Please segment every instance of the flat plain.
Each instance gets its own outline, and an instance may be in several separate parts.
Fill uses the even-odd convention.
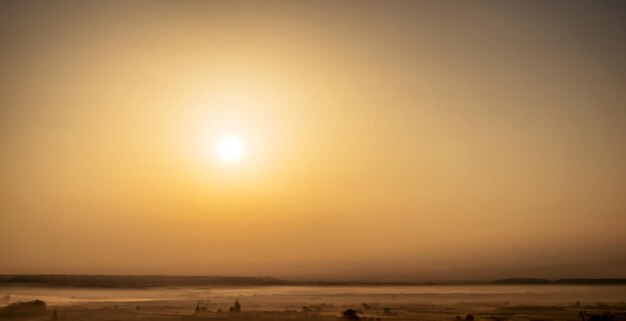
[[[223,286],[215,287],[164,287],[133,289],[94,289],[64,287],[0,286],[0,295],[9,297],[11,302],[39,300],[46,302],[46,308],[35,313],[0,314],[0,318],[7,320],[31,320],[35,321],[54,320],[97,321],[188,320],[336,320],[342,318],[342,311],[353,308],[361,320],[412,320],[435,321],[475,320],[492,321],[522,321],[581,320],[581,314],[587,320],[622,320],[626,311],[626,285],[589,286],[569,285],[422,285],[418,286]],[[229,312],[236,300],[241,304],[241,312]]]

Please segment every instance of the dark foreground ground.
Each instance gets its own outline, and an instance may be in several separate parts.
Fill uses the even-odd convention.
[[[319,309],[315,306],[302,309],[302,307],[288,307],[283,310],[266,310],[259,307],[246,309],[241,312],[225,312],[205,311],[195,312],[195,305],[191,302],[163,302],[155,301],[142,303],[94,304],[51,306],[41,313],[23,314],[3,314],[0,318],[7,320],[54,320],[56,310],[56,320],[73,320],[88,321],[161,320],[165,321],[182,320],[192,321],[209,320],[334,320],[341,320],[341,313],[350,306],[324,306]],[[625,320],[626,306],[587,306],[583,308],[550,306],[496,306],[467,304],[454,306],[437,305],[403,304],[389,306],[390,312],[386,313],[380,307],[366,308],[354,306],[360,319],[365,321],[394,320],[455,321],[459,315],[465,321],[468,314],[473,314],[474,320],[497,321],[518,321],[581,320],[580,312],[585,310],[585,320],[601,317],[607,321],[612,320],[616,321]]]
[[[493,286],[429,287],[238,287],[212,288],[168,288],[133,290],[81,289],[72,288],[54,289],[27,287],[0,288],[0,297],[10,295],[10,303],[39,299],[46,302],[45,307],[37,306],[30,310],[6,311],[7,302],[0,304],[0,320],[45,321],[136,321],[161,320],[165,321],[184,320],[191,321],[216,320],[341,320],[342,310],[355,309],[361,321],[421,320],[426,321],[462,321],[471,320],[470,314],[474,321],[584,321],[626,321],[626,286],[594,287],[518,286]],[[236,299],[241,303],[241,312],[228,312]]]

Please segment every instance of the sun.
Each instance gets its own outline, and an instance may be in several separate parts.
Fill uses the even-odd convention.
[[[243,147],[240,139],[234,136],[227,136],[221,138],[218,143],[217,150],[220,157],[223,161],[230,162],[236,161],[240,159],[242,155],[243,151]]]

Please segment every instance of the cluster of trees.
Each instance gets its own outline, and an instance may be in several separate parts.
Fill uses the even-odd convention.
[[[460,317],[462,316],[457,315],[456,317],[456,321],[474,321],[474,316],[471,314],[467,314],[465,318]]]
[[[237,298],[234,304],[234,305],[229,308],[229,312],[233,312],[237,313],[241,312],[241,306]],[[198,313],[202,312],[203,311],[207,311],[207,310],[206,306],[200,307],[200,304],[197,304],[195,308],[195,312]],[[218,312],[222,312],[221,308],[216,311]]]
[[[356,321],[358,321],[362,319],[358,316],[359,310],[349,309],[342,311],[342,319]],[[381,319],[376,317],[375,321],[380,321]],[[373,321],[375,319],[372,317],[370,317],[369,320]],[[368,317],[364,317],[364,320],[368,320]],[[387,306],[385,309],[389,309],[389,313],[391,311],[390,310]]]
[[[237,299],[234,304],[235,305],[229,308],[229,312],[235,312],[237,313],[241,311],[241,306],[238,300],[239,299]]]
[[[348,309],[343,311],[342,312],[342,319],[353,320],[360,320],[360,318],[357,314],[357,311],[353,309]]]
[[[5,311],[9,311],[30,310],[45,310],[46,308],[46,304],[44,301],[40,300],[34,300],[32,301],[27,301],[25,302],[21,301],[15,302],[10,304],[5,307]]]
[[[0,314],[11,315],[24,315],[39,314],[47,312],[46,308],[47,306],[45,302],[41,300],[34,300],[32,301],[25,301],[27,302],[20,301],[9,304],[4,309],[0,310]]]

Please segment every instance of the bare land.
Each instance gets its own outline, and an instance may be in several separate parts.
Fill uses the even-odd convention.
[[[424,285],[419,286],[223,286],[201,287],[168,287],[129,289],[17,286],[0,286],[0,297],[9,295],[9,301],[0,305],[5,306],[11,302],[41,300],[47,302],[44,310],[14,313],[0,313],[0,319],[7,320],[40,321],[59,320],[78,321],[219,320],[340,320],[343,310],[355,309],[361,321],[389,320],[465,321],[469,314],[477,321],[581,321],[581,311],[587,321],[623,321],[626,310],[626,286],[620,285],[601,286],[561,285]],[[242,304],[241,312],[228,312],[237,299]]]

